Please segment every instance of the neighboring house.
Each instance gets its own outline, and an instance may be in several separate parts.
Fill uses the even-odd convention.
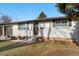
[[[22,36],[26,36],[30,37],[33,36],[38,35],[42,37],[51,39],[52,40],[55,38],[61,39],[65,38],[63,39],[73,39],[71,38],[75,39],[78,39],[79,38],[78,33],[79,35],[78,31],[79,32],[78,26],[79,24],[76,23],[79,21],[75,21],[70,19],[66,17],[55,17],[51,18],[47,18],[43,20],[30,20],[26,21],[14,22],[8,23],[4,24],[6,23],[1,23],[0,26],[0,36],[16,36],[14,37]]]

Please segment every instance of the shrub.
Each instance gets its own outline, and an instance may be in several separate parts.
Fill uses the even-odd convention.
[[[12,35],[11,40],[16,40],[17,39],[14,35],[13,37]]]

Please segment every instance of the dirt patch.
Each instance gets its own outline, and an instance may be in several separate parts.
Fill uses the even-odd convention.
[[[53,50],[46,55],[50,56],[52,55],[53,56],[79,56],[79,49],[73,49],[69,48],[67,49],[61,49]]]
[[[70,40],[55,40],[54,42],[57,44],[62,44],[70,46],[76,46],[76,44]]]

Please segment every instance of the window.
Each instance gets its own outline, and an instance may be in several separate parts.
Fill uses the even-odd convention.
[[[56,27],[63,27],[61,26],[66,27],[68,26],[68,20],[58,20],[54,21],[54,22],[53,26]]]
[[[18,30],[26,30],[27,28],[27,24],[18,24]]]

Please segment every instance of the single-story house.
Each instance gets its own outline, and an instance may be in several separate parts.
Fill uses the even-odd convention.
[[[37,20],[32,20],[22,21],[16,22],[4,23],[0,23],[0,36],[11,36],[9,37],[13,36],[17,37],[20,36],[24,36],[31,37],[37,35],[42,36],[40,37],[48,38],[52,40],[55,38],[57,38],[64,39],[62,38],[67,39],[79,39],[79,26],[77,25],[79,25],[78,21],[73,20],[66,17],[54,17],[50,18],[47,18],[43,20],[39,20],[35,19]]]

